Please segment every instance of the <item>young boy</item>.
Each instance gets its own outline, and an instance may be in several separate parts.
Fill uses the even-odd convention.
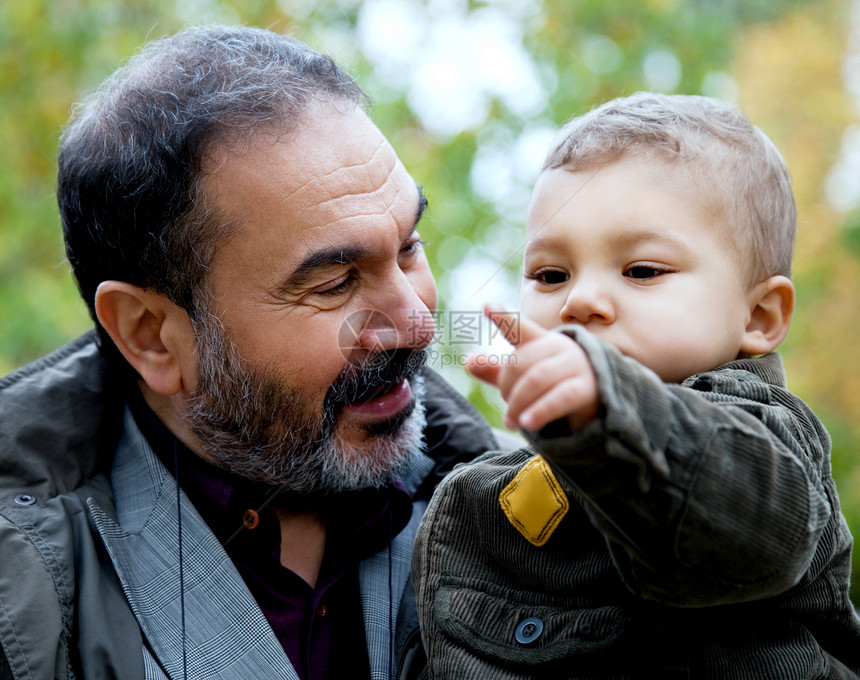
[[[772,353],[788,332],[795,292],[789,277],[796,218],[787,170],[779,153],[765,135],[727,105],[711,98],[639,94],[606,104],[565,126],[552,148],[536,185],[528,220],[520,322],[501,310],[487,310],[516,347],[510,363],[471,359],[472,374],[497,386],[507,403],[507,425],[522,428],[535,448],[487,456],[454,472],[437,490],[421,527],[414,555],[414,577],[431,677],[453,680],[535,678],[856,678],[860,672],[860,622],[848,597],[852,539],[840,509],[829,461],[829,436],[813,413],[788,390],[780,357]]]

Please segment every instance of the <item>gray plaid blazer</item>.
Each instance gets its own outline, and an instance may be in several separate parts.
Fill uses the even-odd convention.
[[[160,463],[127,410],[124,420],[124,428],[110,477],[116,506],[114,516],[92,497],[86,501],[144,637],[145,678],[299,679],[265,618],[227,554],[183,492],[177,504],[175,480]],[[392,611],[396,614],[409,577],[412,539],[426,503],[416,502],[409,527],[397,536],[391,546],[391,584],[389,588],[389,561],[387,549],[360,564],[360,580],[372,678],[389,678],[392,640],[388,619]],[[421,481],[434,463],[423,455],[407,476],[407,483]],[[180,574],[177,513],[181,512],[183,560]]]

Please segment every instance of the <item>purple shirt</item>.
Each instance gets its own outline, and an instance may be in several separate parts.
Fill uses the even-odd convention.
[[[230,556],[302,680],[361,680],[370,678],[358,580],[358,562],[384,549],[407,524],[411,513],[411,497],[400,484],[317,499],[298,499],[273,488],[236,477],[204,461],[184,446],[150,410],[137,389],[128,401],[140,430],[171,474],[178,459],[178,482]],[[315,588],[280,564],[280,526],[274,507],[290,510],[316,509],[327,527],[326,549]]]

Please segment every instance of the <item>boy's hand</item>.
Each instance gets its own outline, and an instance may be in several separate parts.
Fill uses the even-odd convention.
[[[504,424],[513,430],[519,428],[535,431],[560,418],[566,418],[574,431],[581,429],[595,417],[600,401],[596,376],[586,355],[577,343],[560,333],[546,330],[534,323],[514,316],[497,307],[485,306],[484,314],[495,323],[505,337],[515,348],[510,362],[491,361],[486,354],[474,354],[469,357],[467,369],[471,375],[497,387],[508,406]]]

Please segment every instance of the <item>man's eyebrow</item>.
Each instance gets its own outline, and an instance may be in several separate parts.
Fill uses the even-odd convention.
[[[346,265],[356,261],[366,254],[366,248],[356,246],[352,247],[341,247],[319,250],[309,253],[296,268],[276,289],[280,292],[287,292],[304,284],[312,278],[318,272],[333,267]]]
[[[277,286],[276,293],[283,293],[288,292],[305,284],[318,272],[328,268],[346,265],[354,262],[367,255],[369,249],[357,246],[350,247],[338,247],[319,250],[309,253],[290,275]],[[421,186],[416,184],[418,192],[418,204],[415,221],[416,226],[428,208],[428,203]]]

